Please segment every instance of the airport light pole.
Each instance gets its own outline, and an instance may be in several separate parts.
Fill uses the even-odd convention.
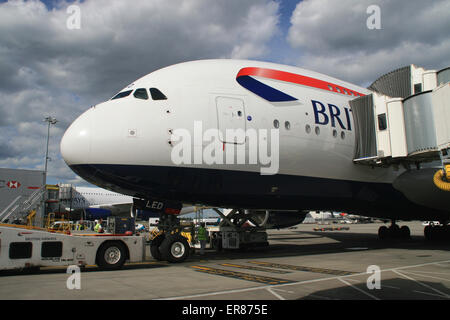
[[[49,141],[50,133],[50,127],[53,123],[53,125],[57,123],[57,119],[53,117],[49,116],[47,116],[43,121],[48,123],[47,137],[45,162],[44,173],[43,188],[46,188],[47,174],[48,156]],[[46,212],[46,207],[45,203],[46,197],[46,193],[43,193],[42,196],[41,209],[40,207],[39,213],[36,218],[37,218],[38,222],[39,220],[38,225],[43,228],[44,224],[43,219],[44,219]]]
[[[50,126],[55,124],[58,122],[56,118],[49,116],[42,121],[48,122],[47,143],[46,146],[45,169],[44,167],[44,186],[46,185],[47,175],[47,166],[49,157],[48,156],[49,141],[50,133]]]

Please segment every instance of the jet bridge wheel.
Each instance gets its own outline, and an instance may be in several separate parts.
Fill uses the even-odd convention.
[[[163,260],[175,263],[183,262],[189,255],[190,247],[187,239],[178,233],[167,235],[159,248]]]

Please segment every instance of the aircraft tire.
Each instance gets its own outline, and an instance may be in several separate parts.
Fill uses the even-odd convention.
[[[400,235],[402,239],[409,239],[410,237],[410,230],[408,226],[402,226],[400,229]]]
[[[160,248],[161,245],[165,238],[165,236],[166,235],[162,234],[160,235],[159,235],[153,239],[150,245],[150,253],[153,258],[159,261],[162,261],[163,259],[159,248]]]
[[[432,226],[428,225],[424,228],[424,235],[427,241],[428,239],[428,241],[432,240],[432,232],[433,234]]]
[[[388,238],[388,235],[389,231],[387,227],[385,226],[381,226],[378,230],[378,236],[380,240],[384,240]]]
[[[162,259],[173,263],[178,263],[182,262],[189,256],[190,248],[189,244],[186,238],[178,234],[172,234],[174,235],[169,235],[165,238],[160,247],[160,251],[162,256]]]

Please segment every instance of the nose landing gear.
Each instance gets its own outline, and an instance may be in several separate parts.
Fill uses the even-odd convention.
[[[186,238],[181,233],[183,228],[181,227],[179,219],[176,216],[169,214],[162,213],[157,227],[161,232],[153,238],[150,243],[150,252],[153,258],[162,261],[162,260],[174,263],[183,262],[189,256],[190,250],[190,246]]]

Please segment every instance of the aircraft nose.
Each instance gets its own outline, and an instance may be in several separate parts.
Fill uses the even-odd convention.
[[[92,108],[78,117],[69,127],[64,134],[60,144],[60,148],[63,159],[69,166],[77,164],[83,164],[88,162],[89,160],[91,149],[91,139],[93,134],[92,129],[93,128],[92,121],[92,115],[93,111]]]

